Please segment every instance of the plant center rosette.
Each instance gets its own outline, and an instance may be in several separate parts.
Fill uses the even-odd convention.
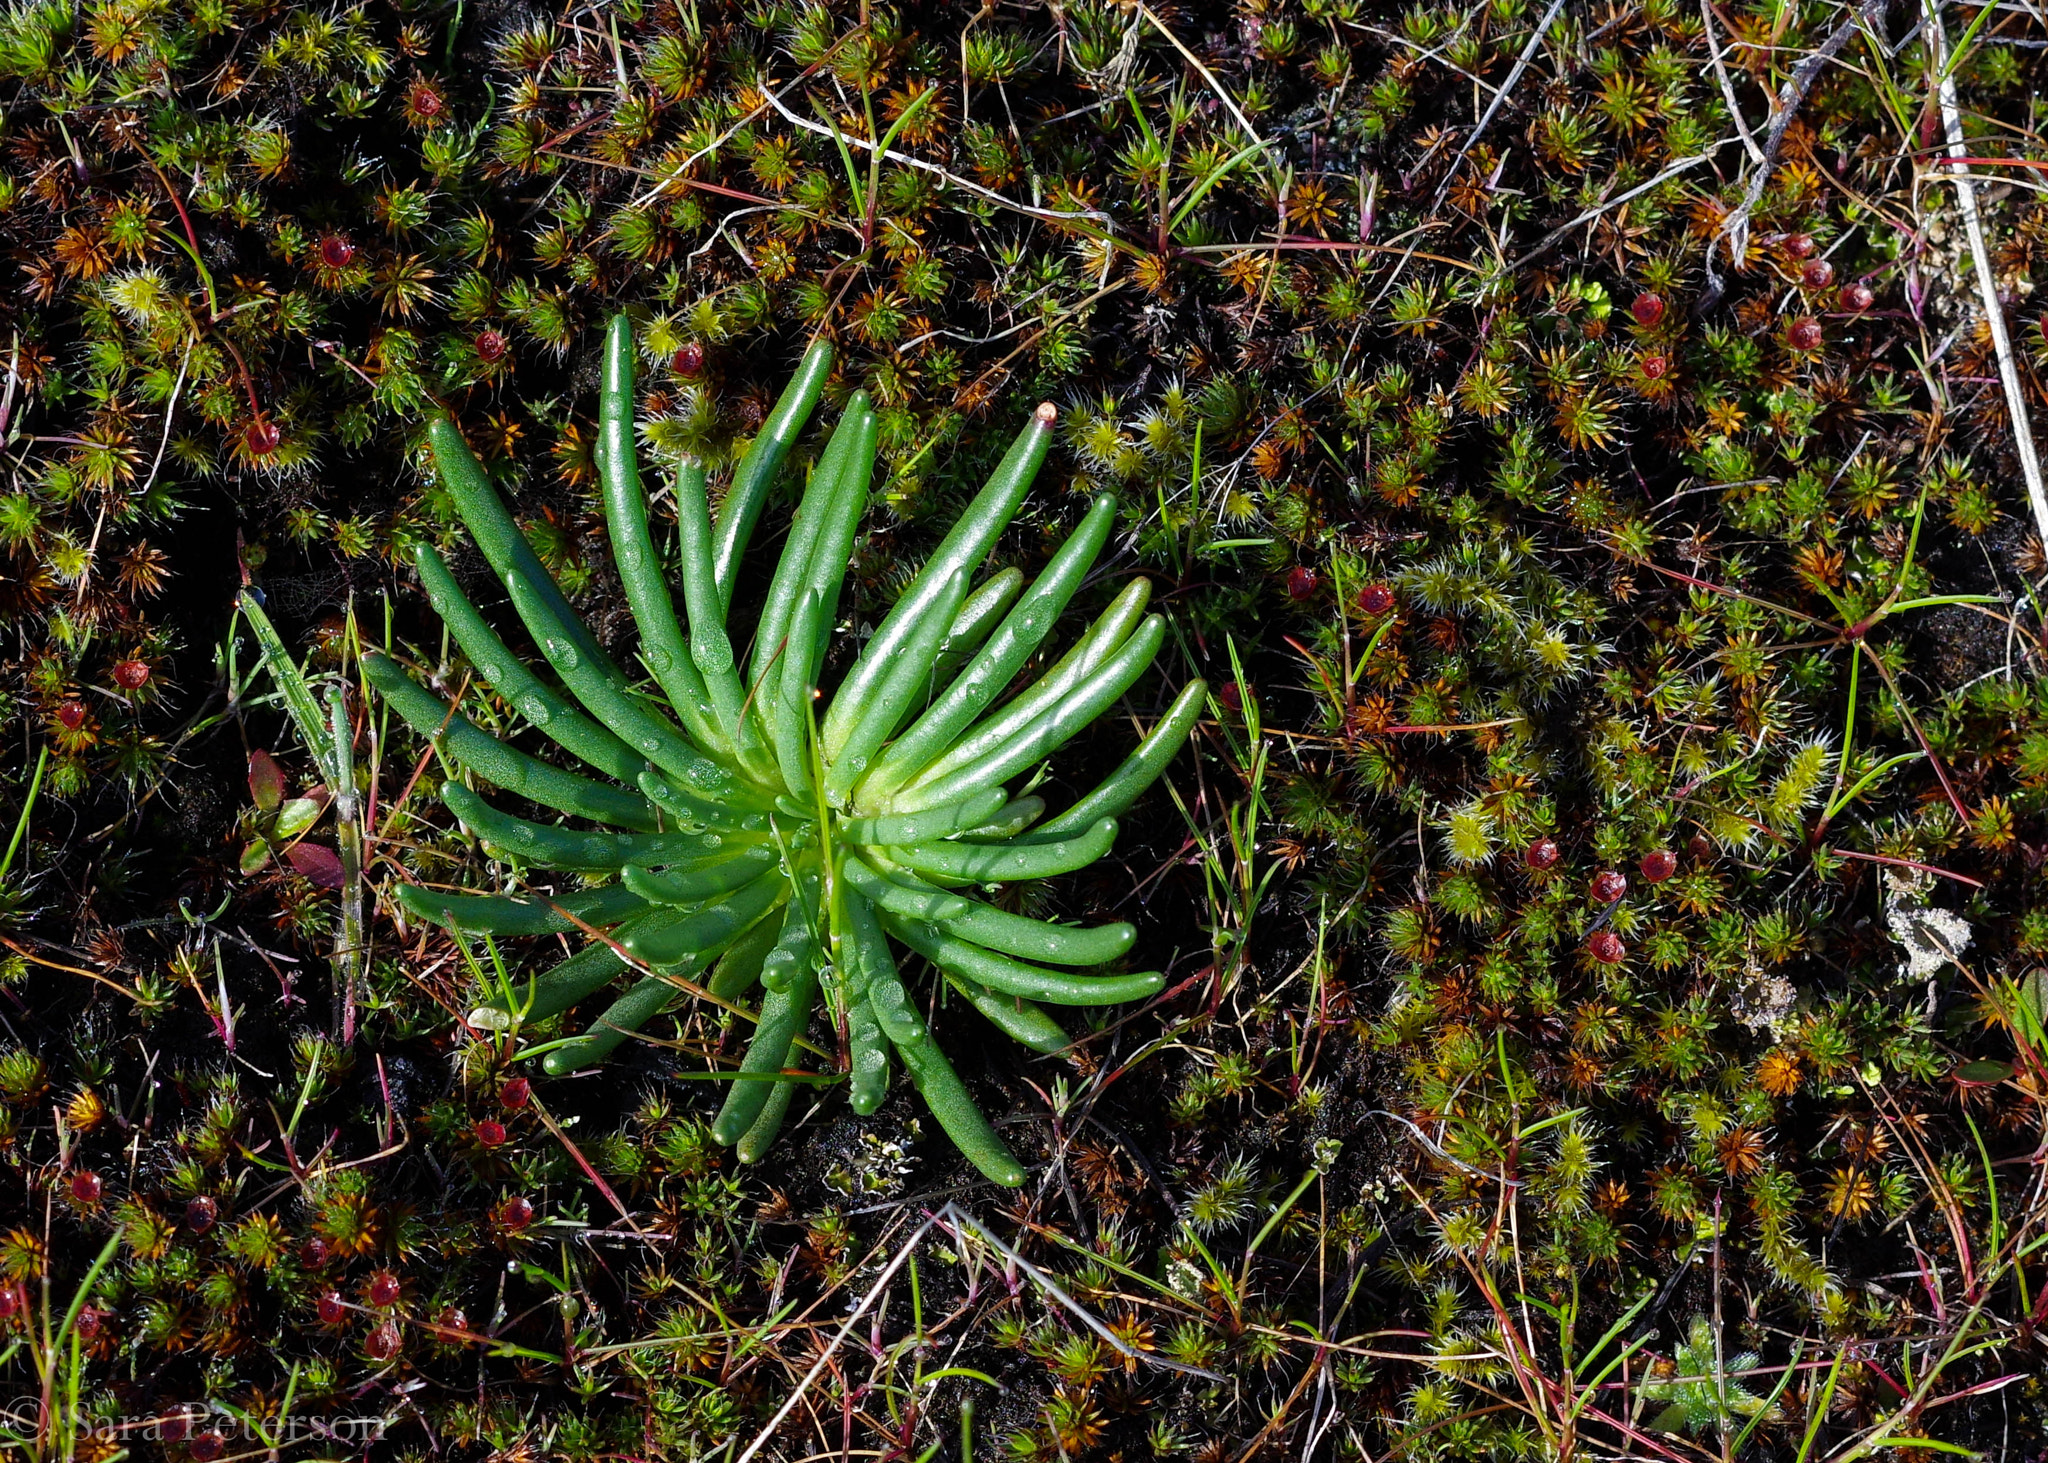
[[[753,1036],[712,1131],[751,1162],[773,1142],[797,1086],[818,1076],[791,1065],[822,1003],[856,1112],[876,1110],[897,1058],[952,1141],[992,1180],[1015,1186],[1025,1171],[976,1107],[928,1027],[937,989],[906,984],[897,951],[911,951],[1008,1036],[1042,1053],[1070,1043],[1044,1005],[1105,1006],[1154,995],[1159,974],[1080,973],[1122,961],[1136,934],[1128,923],[1081,929],[1017,915],[974,895],[987,887],[1078,871],[1109,852],[1120,815],[1161,773],[1192,729],[1206,690],[1194,680],[1106,781],[1061,813],[1006,791],[1117,702],[1148,670],[1166,631],[1138,578],[1049,666],[1038,655],[1109,537],[1116,505],[1099,497],[1033,582],[1013,568],[972,580],[1021,504],[1050,446],[1055,409],[1041,404],[990,478],[864,645],[827,701],[817,687],[874,470],[879,425],[864,393],[854,392],[809,477],[743,663],[726,628],[739,562],[777,474],[817,404],[832,363],[829,343],[817,341],[738,465],[714,519],[702,463],[684,459],[675,477],[680,615],[653,539],[633,439],[633,338],[623,316],[606,339],[597,457],[613,551],[638,633],[642,677],[615,663],[569,606],[450,420],[430,424],[432,459],[456,509],[553,674],[546,679],[507,648],[429,545],[416,558],[430,601],[479,677],[532,727],[595,774],[554,767],[486,732],[384,654],[368,657],[366,674],[391,706],[469,778],[574,821],[535,821],[495,807],[463,779],[444,783],[441,800],[490,853],[520,870],[579,875],[587,886],[563,895],[467,892],[411,883],[394,894],[409,913],[459,931],[498,936],[581,932],[588,945],[544,974],[491,995],[470,1017],[475,1026],[506,1031],[565,1011],[630,971],[634,977],[588,1029],[548,1050],[543,1066],[557,1076],[596,1064],[686,990],[710,997],[753,1023]]]

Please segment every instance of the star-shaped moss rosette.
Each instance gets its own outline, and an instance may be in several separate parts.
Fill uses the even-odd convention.
[[[450,420],[431,423],[431,449],[442,483],[563,689],[546,682],[505,647],[429,545],[416,558],[432,604],[480,676],[533,726],[601,776],[562,771],[490,736],[384,656],[369,657],[367,675],[397,712],[475,779],[609,832],[532,821],[498,810],[461,781],[444,784],[442,800],[491,852],[515,865],[611,880],[563,897],[463,893],[407,884],[395,896],[414,915],[461,930],[506,935],[596,930],[602,937],[474,1020],[501,1028],[564,1011],[632,967],[641,973],[584,1033],[547,1053],[544,1068],[557,1075],[594,1065],[678,996],[678,976],[730,1003],[764,987],[751,1044],[712,1131],[751,1161],[773,1142],[796,1086],[791,1055],[822,998],[836,1033],[855,1111],[871,1113],[886,1096],[893,1050],[950,1138],[991,1180],[1016,1186],[1025,1172],[973,1103],[928,1029],[926,1005],[902,977],[894,943],[920,955],[1004,1033],[1040,1052],[1060,1051],[1070,1038],[1039,1004],[1102,1006],[1152,996],[1160,974],[1076,975],[1124,956],[1135,936],[1128,923],[1080,929],[1017,916],[970,896],[969,888],[1078,871],[1109,851],[1121,812],[1157,778],[1190,732],[1206,689],[1195,680],[1107,781],[1051,819],[1041,798],[1004,791],[1111,707],[1149,668],[1166,629],[1136,578],[1066,652],[1019,692],[1006,694],[1048,637],[1113,527],[1114,501],[1101,496],[1033,583],[1009,568],[970,588],[975,573],[1020,505],[1050,445],[1055,409],[1040,405],[988,482],[883,620],[826,704],[815,691],[872,477],[879,426],[864,393],[854,393],[809,478],[742,667],[725,626],[741,556],[779,468],[818,400],[832,360],[829,343],[817,342],[738,466],[714,522],[701,463],[683,460],[675,478],[683,616],[678,616],[651,535],[633,440],[633,335],[621,316],[607,337],[597,452],[611,539],[651,686],[617,666],[571,610]]]

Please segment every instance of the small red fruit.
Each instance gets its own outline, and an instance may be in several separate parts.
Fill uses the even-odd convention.
[[[1825,259],[1815,259],[1806,263],[1801,272],[1801,282],[1804,288],[1816,291],[1827,289],[1833,282],[1835,273],[1833,264]]]
[[[487,329],[478,333],[473,340],[473,347],[478,358],[486,364],[495,364],[506,356],[510,344],[502,333],[494,329]]]
[[[1668,356],[1660,353],[1652,353],[1641,358],[1640,369],[1645,377],[1652,380],[1663,379],[1670,371],[1670,361]]]
[[[499,1100],[506,1109],[516,1111],[526,1107],[531,1097],[531,1086],[529,1080],[523,1077],[513,1077],[505,1082],[500,1091]]]
[[[379,1270],[371,1277],[367,1292],[370,1304],[379,1308],[393,1306],[400,1298],[402,1287],[398,1277],[390,1270]]]
[[[1307,566],[1297,565],[1289,570],[1286,586],[1290,599],[1298,603],[1310,600],[1314,597],[1319,586],[1319,577],[1315,570]]]
[[[1526,868],[1539,872],[1549,870],[1559,862],[1562,853],[1555,840],[1545,836],[1528,845],[1523,857]]]
[[[72,1174],[68,1182],[69,1193],[76,1202],[89,1205],[98,1203],[103,1196],[103,1182],[97,1173],[89,1170],[82,1170]]]
[[[463,1332],[468,1330],[468,1320],[465,1312],[460,1307],[449,1307],[442,1310],[436,1318],[436,1324],[444,1330],[452,1332]]]
[[[1663,298],[1655,292],[1647,291],[1636,296],[1630,307],[1632,315],[1638,325],[1646,329],[1656,326],[1664,315],[1666,306]]]
[[[151,668],[147,662],[139,659],[126,659],[116,663],[112,668],[112,676],[117,685],[125,690],[132,691],[138,690],[147,685],[152,676]]]
[[[0,1321],[10,1319],[22,1310],[24,1303],[24,1295],[19,1283],[10,1283],[0,1287]]]
[[[394,1321],[386,1320],[373,1329],[366,1338],[364,1344],[365,1356],[374,1361],[386,1361],[396,1355],[400,1346],[400,1332]]]
[[[1715,851],[1712,839],[1703,832],[1695,832],[1688,842],[1688,849],[1694,859],[1705,860],[1711,857]]]
[[[1384,615],[1395,607],[1396,597],[1393,588],[1383,583],[1374,583],[1363,587],[1357,598],[1357,606],[1360,612],[1368,616]]]
[[[348,1313],[345,1299],[338,1291],[328,1290],[320,1295],[315,1306],[319,1321],[324,1325],[332,1326],[341,1324],[345,1320]]]
[[[300,1263],[307,1268],[319,1268],[328,1263],[332,1253],[330,1245],[322,1237],[314,1236],[304,1241],[299,1250]]]
[[[1660,883],[1672,877],[1676,872],[1678,865],[1676,856],[1671,851],[1659,849],[1646,854],[1639,863],[1639,871],[1646,881],[1653,884]]]
[[[185,1225],[195,1234],[203,1234],[213,1227],[218,1217],[218,1205],[216,1200],[207,1196],[198,1196],[189,1201],[185,1210]]]
[[[162,1441],[175,1442],[184,1440],[189,1434],[191,1426],[191,1417],[183,1412],[174,1412],[165,1416],[158,1425],[158,1436]]]
[[[1823,342],[1823,332],[1820,322],[1812,316],[1805,316],[1794,320],[1787,330],[1787,343],[1794,351],[1811,352],[1819,349]]]
[[[106,1313],[94,1306],[86,1306],[79,1311],[74,1322],[75,1333],[83,1340],[89,1342],[95,1340],[103,1329]]]
[[[1816,245],[1812,235],[1805,233],[1794,233],[1787,236],[1784,241],[1784,248],[1791,257],[1797,259],[1807,259],[1814,253]]]
[[[499,1208],[498,1215],[501,1224],[508,1230],[522,1230],[532,1222],[535,1211],[532,1202],[524,1196],[515,1196],[506,1200]]]
[[[1860,281],[1845,286],[1840,293],[1839,302],[1842,310],[1853,313],[1860,313],[1869,309],[1875,302],[1874,292],[1865,284]]]
[[[1596,875],[1590,885],[1590,893],[1593,900],[1601,904],[1611,904],[1622,898],[1627,892],[1627,881],[1624,875],[1614,870],[1605,870]]]
[[[1227,710],[1233,713],[1240,713],[1242,709],[1242,697],[1237,683],[1233,680],[1223,682],[1217,689],[1215,694],[1220,704]]]
[[[1598,962],[1608,965],[1619,964],[1626,956],[1627,950],[1623,941],[1611,931],[1601,930],[1594,933],[1587,941],[1586,950]]]
[[[341,235],[331,234],[320,239],[317,250],[321,263],[328,268],[337,271],[347,268],[354,260],[356,250],[352,243]]]
[[[499,1147],[506,1141],[506,1129],[502,1123],[494,1119],[483,1119],[476,1124],[474,1134],[479,1145],[487,1150]]]
[[[693,378],[701,374],[704,368],[705,355],[701,343],[689,342],[678,348],[673,354],[671,360],[671,370],[675,375],[687,378]]]
[[[219,1432],[207,1432],[192,1438],[186,1448],[190,1457],[200,1463],[211,1463],[222,1456],[225,1450],[225,1440]]]
[[[249,425],[243,434],[245,446],[252,456],[265,457],[276,451],[282,440],[282,430],[273,422],[259,420]]]
[[[83,703],[73,699],[60,705],[56,713],[58,722],[67,730],[78,731],[87,720],[87,710]]]

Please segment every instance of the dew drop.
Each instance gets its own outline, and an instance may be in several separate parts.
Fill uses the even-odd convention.
[[[642,555],[637,545],[627,544],[618,547],[618,561],[622,569],[628,572],[637,571],[642,563]]]
[[[651,755],[658,751],[660,747],[660,739],[653,737],[642,738],[639,744],[643,751]]]
[[[536,726],[544,726],[550,721],[552,713],[545,700],[538,696],[528,696],[520,702],[521,709],[531,723]]]
[[[447,609],[447,601],[445,596],[440,594],[430,594],[429,599],[430,606],[439,614],[445,614]]]
[[[723,842],[722,835],[714,831],[706,831],[701,836],[701,842],[703,847],[714,850],[722,846]]]
[[[643,648],[643,655],[650,667],[658,674],[668,671],[673,663],[672,658],[666,650],[659,647],[650,646]]]

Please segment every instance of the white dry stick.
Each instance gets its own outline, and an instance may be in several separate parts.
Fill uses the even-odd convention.
[[[1441,204],[1463,160],[1480,139],[1528,67],[1554,21],[1564,6],[1564,0],[1554,0],[1536,26],[1505,80],[1451,162],[1436,196],[1435,204]]]
[[[885,1267],[869,1290],[848,1316],[845,1322],[783,1404],[748,1448],[739,1457],[736,1463],[749,1463],[768,1441],[799,1402],[811,1384],[830,1363],[832,1357],[856,1324],[882,1296],[897,1273],[914,1252],[919,1243],[943,1215],[942,1211],[928,1216]]]
[[[1968,154],[1947,41],[1939,14],[1939,0],[1926,0],[1925,23],[1934,42],[1933,60],[1938,70],[1938,95],[1946,134],[1951,170],[1979,284],[1981,298],[1997,360],[2022,472],[2041,541],[2048,545],[2048,491],[2044,491],[2042,470],[2021,382],[1976,203],[1973,178],[1964,159]]]

